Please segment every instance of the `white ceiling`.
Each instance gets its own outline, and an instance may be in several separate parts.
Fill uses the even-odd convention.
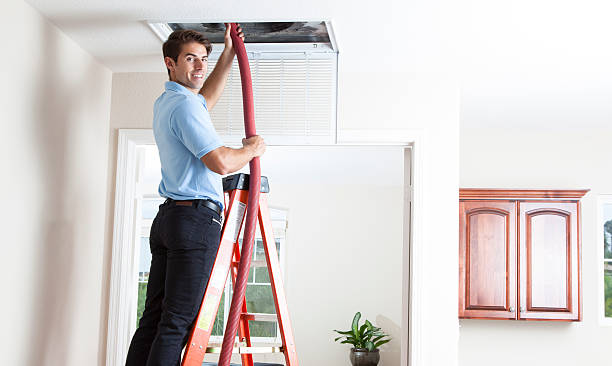
[[[450,24],[441,33],[457,36],[457,67],[461,81],[461,122],[464,127],[503,126],[528,127],[559,127],[612,126],[612,49],[610,45],[612,2],[604,0],[462,0],[456,24]],[[438,19],[420,19],[418,13],[426,0],[383,0],[374,5],[351,6],[352,1],[329,0],[292,1],[268,0],[249,1],[243,0],[205,2],[201,0],[152,1],[136,0],[26,0],[85,49],[114,72],[164,71],[160,55],[161,43],[145,24],[145,20],[221,21],[228,20],[246,21],[267,20],[333,20],[341,55],[341,67],[347,69],[364,67],[354,60],[363,37],[366,43],[378,39],[382,49],[391,45],[392,34],[402,34],[404,26],[399,21],[405,11],[407,21],[424,22]],[[404,47],[426,47],[444,41],[425,33],[406,35]],[[390,60],[369,57],[367,61],[376,61],[383,70]],[[439,0],[442,13],[445,0]]]
[[[221,1],[184,0],[163,1],[156,0],[25,0],[81,46],[114,72],[144,72],[165,71],[161,57],[161,42],[147,26],[146,21],[188,21],[198,22],[205,21],[212,22],[235,21],[328,20],[322,15],[330,12],[323,1],[323,6],[316,9],[301,6],[297,1],[293,4],[272,0],[265,0],[256,2],[242,1],[225,2]]]

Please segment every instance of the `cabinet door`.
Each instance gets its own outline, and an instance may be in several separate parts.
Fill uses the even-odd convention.
[[[485,318],[516,319],[516,314],[516,214],[516,203],[507,201],[460,201],[460,210],[459,318]]]
[[[578,224],[578,202],[519,202],[520,220],[520,245],[519,249],[520,265],[519,273],[520,283],[520,310],[519,319],[537,319],[580,320],[579,270],[580,258]]]

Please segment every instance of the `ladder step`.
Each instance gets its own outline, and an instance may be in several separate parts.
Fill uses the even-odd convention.
[[[256,313],[242,313],[241,316],[244,319],[250,321],[254,321],[273,322],[277,322],[278,319],[276,314]]]
[[[255,347],[250,347],[243,346],[239,347],[234,347],[231,353],[238,354],[260,354],[279,353],[283,353],[284,351],[283,347],[277,346]],[[221,348],[223,347],[217,346],[210,346],[206,348],[206,353],[219,354],[221,353]]]
[[[267,267],[267,262],[264,260],[259,260],[257,261],[251,261],[251,268],[260,267]],[[238,268],[240,262],[236,261],[232,261],[232,266]]]

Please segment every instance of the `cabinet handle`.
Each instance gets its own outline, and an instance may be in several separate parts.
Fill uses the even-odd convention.
[[[508,311],[513,313],[515,310],[515,308],[511,306],[509,309],[510,310]]]
[[[523,306],[520,307],[520,312],[525,312],[525,307]]]

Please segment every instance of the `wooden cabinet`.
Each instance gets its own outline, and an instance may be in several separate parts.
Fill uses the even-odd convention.
[[[510,190],[488,189],[460,189],[459,276],[459,318],[470,318],[530,320],[581,320],[580,251],[580,200],[589,190]]]

